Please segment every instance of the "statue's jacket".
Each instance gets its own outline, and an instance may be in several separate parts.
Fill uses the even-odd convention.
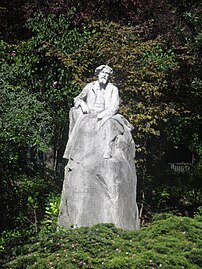
[[[115,115],[118,111],[119,107],[119,97],[118,88],[111,83],[108,83],[105,89],[105,115],[107,116],[111,116]],[[99,85],[98,81],[93,81],[95,82],[88,83],[84,88],[80,94],[74,99],[75,105],[76,106],[78,106],[82,101],[86,102],[87,105],[90,110],[92,110],[94,106],[96,99],[97,96],[96,93],[99,89]]]

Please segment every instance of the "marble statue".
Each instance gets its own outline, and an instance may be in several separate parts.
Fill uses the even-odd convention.
[[[118,88],[109,82],[113,72],[112,68],[107,65],[102,65],[96,68],[95,73],[98,77],[97,80],[87,84],[78,96],[74,100],[74,106],[70,111],[70,116],[69,137],[64,154],[64,158],[68,160],[65,170],[65,174],[58,223],[65,227],[70,227],[91,226],[98,223],[113,223],[118,227],[126,229],[135,229],[139,227],[138,210],[136,200],[136,185],[137,181],[134,161],[135,153],[135,145],[131,133],[133,127],[122,115],[118,114],[119,106],[119,95]]]

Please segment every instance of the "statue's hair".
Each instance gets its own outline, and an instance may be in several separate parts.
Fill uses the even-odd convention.
[[[96,76],[105,68],[109,71],[110,75],[110,77],[113,73],[113,69],[107,65],[101,65],[95,69],[95,74]]]

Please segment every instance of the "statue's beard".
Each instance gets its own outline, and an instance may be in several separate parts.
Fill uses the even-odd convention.
[[[104,86],[105,85],[107,84],[108,80],[105,78],[99,78],[99,83]]]

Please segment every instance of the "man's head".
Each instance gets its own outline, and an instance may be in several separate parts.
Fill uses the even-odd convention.
[[[113,72],[112,68],[107,65],[102,65],[98,67],[95,70],[95,75],[98,75],[98,80],[100,84],[104,84],[104,85],[108,82],[110,78],[113,73]]]

